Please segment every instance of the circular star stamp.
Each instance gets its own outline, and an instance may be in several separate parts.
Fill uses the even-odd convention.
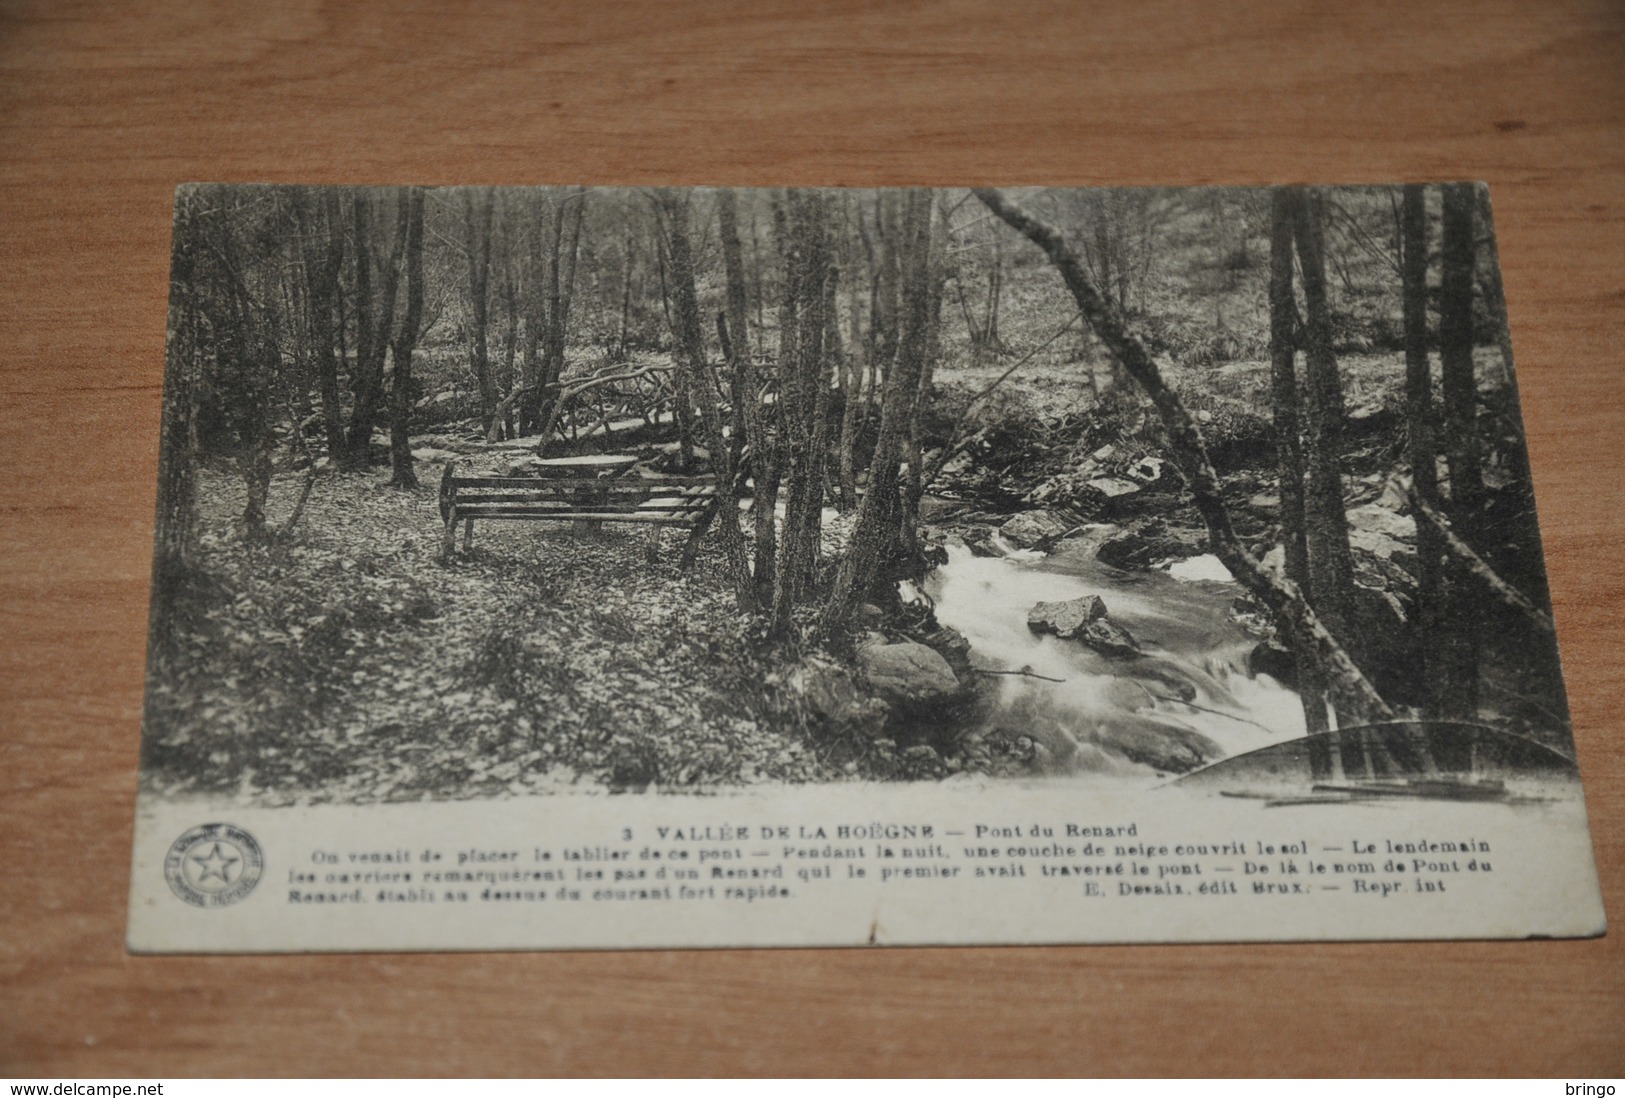
[[[208,823],[189,829],[172,844],[165,859],[164,872],[172,891],[185,902],[204,908],[224,907],[240,901],[251,892],[260,879],[264,866],[263,852],[254,837],[243,829],[227,823]]]

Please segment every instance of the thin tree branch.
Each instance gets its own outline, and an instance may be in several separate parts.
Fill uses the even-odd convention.
[[[1354,719],[1370,722],[1393,719],[1393,712],[1316,615],[1295,583],[1268,570],[1246,548],[1235,531],[1201,433],[1183,402],[1166,382],[1143,341],[1127,327],[1113,306],[1105,299],[1075,253],[1056,229],[1035,217],[996,189],[977,189],[976,193],[987,207],[1040,248],[1058,270],[1092,329],[1155,405],[1165,429],[1171,454],[1180,468],[1207,527],[1210,548],[1236,579],[1268,608],[1296,650],[1311,654],[1327,668],[1328,686]]]
[[[1018,369],[1066,333],[1084,315],[1080,312],[1072,317],[1062,327],[1008,368],[990,383],[971,397],[959,414],[949,432],[950,440],[961,430],[972,408],[1012,375]],[[976,432],[951,443],[942,450],[938,457],[922,475],[921,482],[922,489],[929,488],[948,462],[982,433]]]
[[[1001,675],[1026,677],[1056,683],[1064,683],[1069,680],[1038,674],[1027,668],[1016,670],[1000,670],[977,668],[972,667],[972,671],[978,674],[989,675]]]

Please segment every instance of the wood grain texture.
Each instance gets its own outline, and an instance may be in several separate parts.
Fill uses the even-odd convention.
[[[1625,952],[1620,936],[1576,942],[173,958],[130,958],[122,944],[144,651],[172,186],[184,180],[468,183],[1075,184],[1488,179],[1493,189],[1528,430],[1605,900],[1617,920],[1625,910],[1625,678],[1619,653],[1625,534],[1625,7],[1611,1],[1144,0],[1108,5],[1003,2],[487,3],[84,4],[0,2],[0,496],[7,531],[0,578],[0,1074],[165,1076],[203,1074],[1533,1074],[1577,1078],[1625,1072]]]

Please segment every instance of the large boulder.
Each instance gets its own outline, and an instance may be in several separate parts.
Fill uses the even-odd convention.
[[[1128,658],[1140,656],[1142,652],[1138,644],[1127,630],[1107,620],[1105,603],[1097,596],[1092,595],[1062,602],[1039,602],[1028,613],[1028,628],[1037,635],[1049,634],[1065,640],[1075,640],[1105,656],[1116,658]]]
[[[961,685],[951,666],[937,650],[913,641],[893,644],[868,643],[860,647],[857,653],[857,662],[871,689],[889,704],[900,709],[916,709],[948,702],[960,693]]]

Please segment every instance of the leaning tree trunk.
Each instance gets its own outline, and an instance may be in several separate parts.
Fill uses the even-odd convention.
[[[1394,715],[1335,637],[1324,627],[1296,584],[1265,569],[1240,541],[1220,494],[1218,480],[1197,425],[1177,394],[1167,384],[1144,342],[1131,331],[1101,294],[1078,256],[1058,231],[1027,212],[996,189],[978,189],[974,192],[995,214],[1043,250],[1062,277],[1092,329],[1115,360],[1148,396],[1162,420],[1172,455],[1181,470],[1208,531],[1210,548],[1236,579],[1266,606],[1295,649],[1307,652],[1322,665],[1331,699],[1339,711],[1362,723],[1393,719]]]

